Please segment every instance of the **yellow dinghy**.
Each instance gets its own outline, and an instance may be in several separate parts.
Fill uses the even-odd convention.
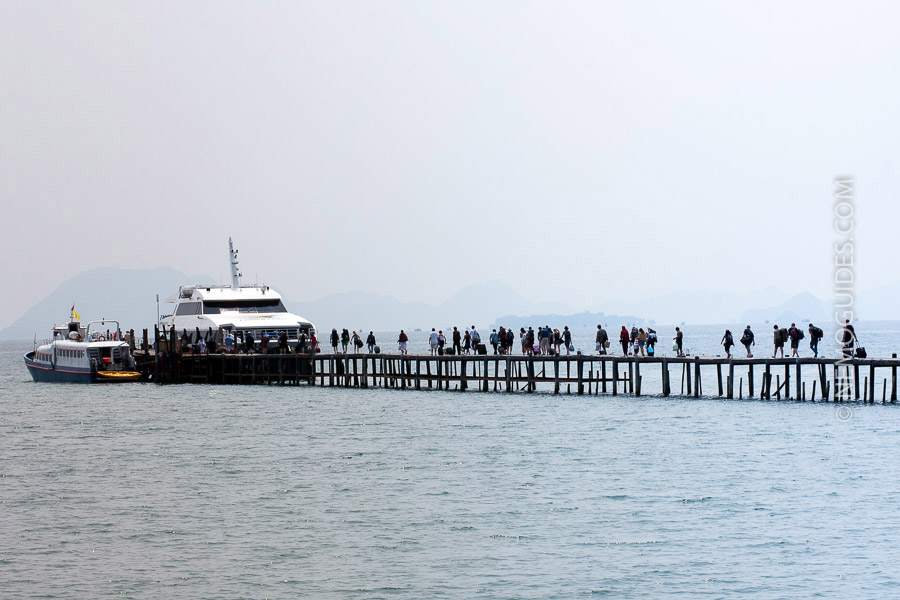
[[[96,376],[98,382],[125,382],[136,381],[140,379],[141,373],[133,371],[97,371]]]

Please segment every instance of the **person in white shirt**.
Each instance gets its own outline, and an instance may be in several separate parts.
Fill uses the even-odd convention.
[[[429,338],[430,347],[432,356],[437,354],[439,337],[437,332],[433,327]]]

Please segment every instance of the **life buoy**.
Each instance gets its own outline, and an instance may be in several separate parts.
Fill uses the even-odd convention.
[[[98,341],[105,341],[106,339],[104,335],[99,335],[98,337]]]

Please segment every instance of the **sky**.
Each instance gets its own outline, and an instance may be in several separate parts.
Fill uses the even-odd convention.
[[[362,290],[436,304],[468,284],[499,280],[536,301],[560,301],[578,308],[684,290],[760,290],[772,285],[825,298],[833,293],[835,177],[854,178],[854,278],[861,291],[895,283],[898,198],[899,4],[887,2],[367,2],[72,2],[0,0],[0,191],[2,195],[0,327],[10,323],[67,279],[98,266],[167,267],[228,280],[227,238],[235,238],[245,277],[277,286],[291,301],[314,300],[335,292]]]

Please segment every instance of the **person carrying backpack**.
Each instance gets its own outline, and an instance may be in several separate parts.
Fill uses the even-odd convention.
[[[810,322],[808,329],[810,336],[810,349],[814,352],[814,357],[818,356],[817,346],[819,341],[824,335],[824,331],[820,328],[816,327]]]
[[[747,358],[752,358],[752,355],[750,347],[751,345],[755,345],[755,337],[749,325],[747,325],[743,333],[742,337],[740,341],[745,346],[747,353]]]
[[[795,323],[792,323],[790,329],[789,327],[788,333],[791,343],[792,354],[790,355],[793,357],[799,357],[799,353],[798,349],[800,340],[804,337],[803,331],[796,327]]]
[[[734,345],[733,336],[730,330],[726,329],[723,337],[720,343],[723,343],[726,353],[726,358],[731,358],[731,347]]]
[[[786,330],[782,331],[777,324],[773,326],[774,330],[774,337],[773,335],[774,347],[773,357],[775,359],[780,349],[781,353],[781,357],[784,358],[784,354],[783,354],[785,339],[785,334]]]
[[[629,353],[630,338],[629,333],[625,326],[623,324],[620,334],[620,342],[623,350],[623,354],[627,356]]]

